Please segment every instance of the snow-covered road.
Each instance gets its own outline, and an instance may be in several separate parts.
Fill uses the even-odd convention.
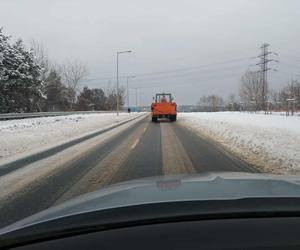
[[[300,116],[289,117],[277,115],[254,114],[235,112],[218,112],[206,113],[179,113],[179,123],[184,125],[205,136],[207,136],[219,142],[251,163],[260,167],[264,171],[276,173],[300,173]]]
[[[136,117],[139,114],[135,113],[128,114],[126,113],[120,113],[120,117],[113,113],[106,113],[104,114],[83,114],[62,116],[25,119],[2,121],[0,121],[0,162],[17,158],[40,151],[45,149],[85,135],[93,132],[97,130],[105,128],[126,120]]]

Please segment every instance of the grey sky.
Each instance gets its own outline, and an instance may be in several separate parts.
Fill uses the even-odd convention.
[[[90,74],[90,80],[82,84],[92,87],[106,87],[111,77],[110,85],[115,84],[116,66],[116,50],[130,50],[134,53],[120,55],[120,76],[137,75],[131,82],[131,103],[135,103],[135,87],[139,87],[139,101],[144,105],[149,103],[156,92],[165,91],[173,93],[179,104],[195,104],[202,94],[219,94],[226,98],[231,93],[237,93],[240,76],[252,64],[257,62],[249,58],[259,54],[259,47],[264,42],[270,43],[271,50],[278,52],[280,64],[274,66],[280,72],[270,72],[269,78],[271,87],[276,88],[300,72],[300,1],[296,0],[183,0],[179,1],[175,0],[111,0],[107,1],[83,0],[1,0],[0,15],[0,26],[4,27],[4,32],[16,38],[21,37],[26,43],[33,39],[43,43],[53,61],[61,62],[67,59],[76,59],[87,63]],[[120,83],[125,85],[125,79],[121,77]]]

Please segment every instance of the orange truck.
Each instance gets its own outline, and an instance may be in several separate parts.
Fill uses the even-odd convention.
[[[161,94],[156,94],[154,101],[151,106],[152,118],[152,122],[156,122],[161,118],[167,118],[171,121],[176,121],[177,117],[177,105],[174,101],[173,103],[173,98],[171,94],[167,93],[159,93]]]

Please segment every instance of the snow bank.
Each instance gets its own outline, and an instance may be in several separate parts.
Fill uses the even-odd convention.
[[[254,114],[235,112],[216,112],[212,113],[179,113],[179,123],[191,128],[204,136],[208,136],[219,142],[249,162],[257,166],[263,171],[275,173],[300,173],[300,117],[282,116],[274,115]]]
[[[25,119],[16,120],[0,121],[0,162],[14,156],[26,153],[34,153],[50,146],[59,144],[77,137],[103,128],[135,117],[139,113],[120,113],[119,117],[114,113],[81,114],[62,116]]]

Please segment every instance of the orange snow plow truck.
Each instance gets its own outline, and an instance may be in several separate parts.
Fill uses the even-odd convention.
[[[170,93],[162,93],[160,94],[156,94],[156,96],[154,99],[154,101],[151,106],[152,116],[152,122],[156,122],[161,118],[167,118],[171,121],[176,121],[177,117],[177,106],[175,102],[173,102],[173,99]]]

